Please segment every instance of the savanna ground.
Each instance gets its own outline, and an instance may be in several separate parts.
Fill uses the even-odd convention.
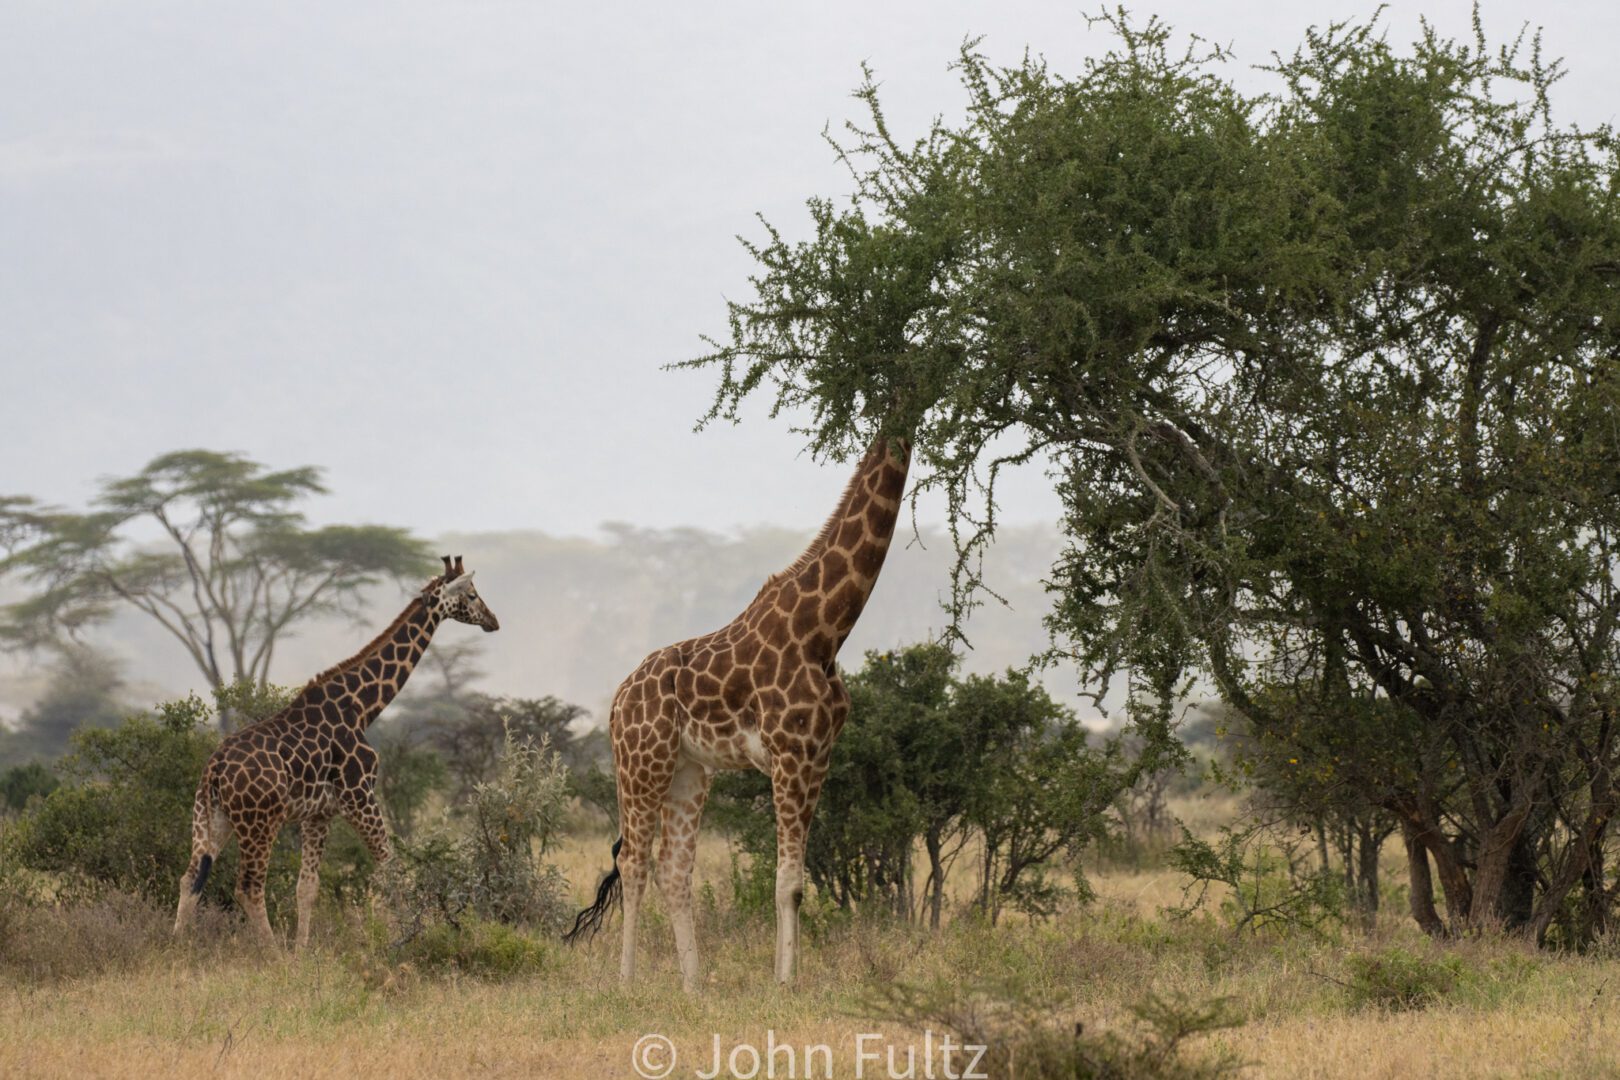
[[[716,1033],[726,1053],[739,1043],[831,1046],[834,1076],[888,1076],[886,1060],[857,1062],[857,1033],[882,1036],[867,1048],[897,1047],[903,1076],[906,1046],[924,1047],[923,1027],[942,1035],[949,1020],[876,1021],[893,1013],[893,984],[932,988],[934,1004],[980,987],[1033,1004],[1052,1030],[1133,1033],[1141,1027],[1132,1009],[1153,997],[1194,1006],[1221,999],[1233,1025],[1188,1039],[1178,1058],[1189,1066],[1235,1058],[1248,1076],[1620,1076],[1620,1021],[1607,1001],[1620,985],[1620,954],[1552,955],[1501,938],[1432,945],[1405,918],[1396,861],[1388,851],[1384,909],[1373,931],[1235,933],[1217,912],[1178,920],[1163,910],[1182,901],[1182,876],[1166,867],[1105,867],[1089,872],[1097,899],[1040,922],[1010,916],[994,927],[960,917],[935,934],[921,927],[843,921],[808,906],[800,982],[792,992],[771,985],[771,922],[731,911],[733,857],[725,841],[710,835],[701,848],[697,888],[707,984],[695,998],[681,993],[667,924],[654,900],[644,922],[641,980],[627,991],[617,983],[618,923],[583,948],[550,944],[523,954],[518,974],[490,977],[398,963],[379,942],[379,922],[359,904],[322,910],[315,948],[299,959],[253,955],[229,915],[215,910],[186,943],[168,941],[170,913],[135,900],[108,900],[14,925],[0,976],[0,1076],[446,1076],[629,1077],[633,1045],[647,1032],[668,1036],[681,1054],[675,1077],[709,1070]],[[581,900],[606,862],[605,836],[571,838],[557,856]],[[1194,827],[1205,831],[1234,809],[1217,799],[1188,801],[1176,809]],[[776,1076],[793,1075],[779,1054]]]

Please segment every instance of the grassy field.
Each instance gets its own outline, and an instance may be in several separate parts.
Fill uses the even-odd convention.
[[[1387,911],[1372,934],[1239,936],[1217,918],[1169,919],[1160,909],[1180,899],[1179,878],[1168,870],[1093,872],[1097,902],[1037,924],[1015,919],[993,929],[962,918],[941,932],[809,918],[800,985],[788,992],[771,985],[771,925],[729,913],[730,856],[723,842],[710,838],[700,853],[700,906],[707,986],[693,998],[680,992],[669,932],[653,901],[643,935],[643,979],[628,992],[617,984],[617,923],[587,947],[545,945],[536,970],[498,980],[422,971],[366,946],[368,916],[354,908],[324,910],[316,948],[303,958],[262,958],[251,953],[228,917],[215,911],[186,944],[167,942],[168,911],[126,899],[51,914],[12,932],[0,973],[0,1076],[410,1077],[415,1076],[633,1077],[631,1049],[647,1033],[666,1035],[680,1056],[674,1077],[709,1072],[718,1035],[724,1058],[734,1046],[793,1045],[793,1072],[779,1049],[775,1076],[807,1075],[804,1046],[827,1045],[834,1076],[890,1076],[884,1053],[893,1046],[903,1076],[907,1046],[918,1056],[915,1075],[925,1076],[923,1027],[934,1031],[935,1076],[946,1076],[936,1050],[946,1023],[873,1019],[893,1012],[892,984],[928,987],[941,1012],[990,1007],[967,992],[980,987],[1035,1003],[1032,1015],[1055,1031],[1135,1033],[1134,1006],[1153,996],[1193,1004],[1222,998],[1235,1025],[1191,1039],[1178,1060],[1193,1066],[1222,1055],[1242,1061],[1245,1077],[1620,1076],[1620,1019],[1608,999],[1620,990],[1620,956],[1541,956],[1513,941],[1470,940],[1441,951],[1421,938],[1399,910]],[[1381,1002],[1357,973],[1393,956],[1427,974],[1428,997],[1403,1008]],[[582,839],[561,854],[581,899],[606,861],[606,839]],[[814,1075],[827,1075],[825,1056],[816,1056]],[[743,1050],[738,1069],[747,1076],[752,1061]]]

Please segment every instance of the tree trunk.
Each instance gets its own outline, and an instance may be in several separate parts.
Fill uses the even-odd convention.
[[[1421,800],[1391,806],[1399,816],[1406,834],[1421,843],[1433,859],[1445,899],[1449,928],[1454,931],[1468,924],[1473,902],[1474,891],[1456,844],[1440,828],[1432,805]]]
[[[929,924],[931,929],[938,930],[941,923],[944,877],[944,870],[942,864],[942,841],[937,828],[928,831],[925,835],[925,845],[929,861],[930,873],[930,888],[924,897],[929,909]]]
[[[1477,929],[1492,925],[1505,925],[1518,913],[1508,908],[1508,885],[1522,856],[1518,854],[1522,833],[1531,808],[1529,799],[1521,795],[1505,815],[1492,825],[1482,839],[1466,921],[1470,928]]]
[[[1565,863],[1543,894],[1527,928],[1527,934],[1540,945],[1569,892],[1578,880],[1584,885],[1586,913],[1580,935],[1587,940],[1605,931],[1607,905],[1602,868],[1603,844],[1610,820],[1620,795],[1604,774],[1602,785],[1594,784],[1596,797],[1580,835],[1572,840]]]
[[[1379,857],[1381,846],[1381,839],[1375,826],[1370,821],[1361,821],[1357,823],[1358,841],[1357,905],[1362,915],[1364,926],[1370,930],[1375,923],[1379,905]]]
[[[1416,828],[1410,822],[1403,822],[1402,829],[1409,863],[1410,905],[1413,918],[1427,935],[1438,938],[1446,936],[1446,930],[1435,908],[1428,849],[1420,839]]]

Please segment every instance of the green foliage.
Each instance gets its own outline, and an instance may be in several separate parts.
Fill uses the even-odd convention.
[[[762,851],[757,843],[745,847],[751,854],[746,864],[742,863],[736,851],[732,852],[730,865],[731,911],[744,918],[767,918],[773,916],[775,909],[775,867],[774,848]]]
[[[58,787],[60,782],[51,770],[39,762],[32,762],[25,765],[15,766],[0,774],[0,802],[7,808],[14,811],[24,809],[32,798],[42,798]]]
[[[548,946],[531,936],[504,924],[473,917],[453,926],[445,922],[431,925],[402,945],[397,952],[398,959],[429,972],[452,972],[493,980],[540,973],[546,969],[551,959]]]
[[[386,732],[371,740],[379,755],[376,792],[392,834],[407,839],[412,835],[417,821],[430,799],[449,786],[449,770],[442,756],[430,749],[412,745],[408,736]]]
[[[438,754],[445,765],[454,798],[461,800],[470,796],[478,784],[491,779],[499,767],[508,735],[538,744],[544,742],[554,749],[570,772],[588,772],[606,756],[605,736],[599,731],[579,731],[578,722],[589,715],[585,709],[550,696],[539,698],[495,697],[467,689],[464,683],[472,677],[458,666],[454,669],[441,667],[441,684],[409,699],[388,726],[397,736]]]
[[[243,726],[275,715],[290,704],[295,693],[294,688],[259,682],[249,678],[241,678],[215,689],[213,695],[218,712],[231,714],[238,717]]]
[[[1142,760],[1126,761],[1116,741],[1098,751],[1074,718],[1025,675],[1013,671],[1000,678],[954,676],[955,659],[945,647],[931,644],[867,654],[865,667],[845,679],[851,698],[850,718],[835,744],[806,849],[806,872],[820,893],[843,910],[880,911],[906,919],[923,916],[939,926],[947,877],[969,836],[981,838],[979,906],[993,921],[1006,905],[1034,914],[1050,913],[1063,890],[1046,875],[1058,856],[1075,853],[1104,834],[1109,803],[1136,779]],[[746,871],[733,871],[734,900],[742,909],[766,899],[774,868],[775,836],[768,777],[753,772],[717,776],[710,804],[711,817],[752,859]],[[913,866],[919,846],[927,865]]]
[[[27,497],[0,497],[0,531],[10,554],[0,562],[0,577],[9,575],[32,590],[28,598],[5,607],[0,624],[0,642],[30,649],[74,640],[121,609],[132,609],[157,622],[183,647],[212,688],[246,680],[265,684],[276,641],[296,622],[324,613],[352,612],[363,589],[378,582],[426,573],[432,568],[425,547],[403,530],[380,526],[307,526],[297,503],[324,490],[315,467],[275,471],[239,455],[189,449],[162,455],[132,476],[103,480],[92,511],[76,513],[39,505]],[[159,550],[135,541],[130,530],[137,521],[160,529],[165,543]]]
[[[1311,867],[1293,830],[1276,830],[1259,823],[1237,828],[1223,825],[1216,845],[1197,838],[1184,828],[1182,839],[1170,852],[1170,865],[1189,877],[1182,906],[1169,909],[1169,914],[1186,919],[1206,903],[1212,886],[1222,886],[1220,908],[1228,923],[1237,931],[1294,928],[1320,935],[1327,926],[1343,921],[1345,895],[1342,880],[1324,867]]]
[[[958,631],[977,593],[976,554],[994,535],[994,478],[1007,465],[1046,459],[1057,478],[1069,544],[1052,571],[1054,655],[1074,659],[1091,683],[1128,673],[1162,709],[1198,670],[1267,737],[1293,739],[1293,706],[1326,695],[1314,716],[1387,729],[1385,741],[1358,740],[1354,780],[1388,820],[1354,819],[1372,834],[1397,821],[1433,862],[1453,930],[1503,923],[1543,940],[1573,896],[1580,915],[1560,930],[1579,943],[1612,921],[1616,899],[1601,870],[1619,810],[1620,686],[1620,367],[1620,144],[1607,126],[1584,131],[1555,123],[1550,92],[1559,74],[1534,41],[1494,47],[1477,24],[1471,41],[1426,34],[1402,49],[1373,22],[1317,29],[1270,67],[1270,93],[1240,91],[1218,50],[1178,48],[1167,26],[1107,15],[1118,45],[1069,76],[1035,58],[995,68],[969,44],[958,61],[967,114],[906,143],[888,128],[873,78],[860,91],[870,117],[839,145],[857,186],[850,202],[810,201],[810,238],[790,243],[774,228],[751,251],[759,264],[751,297],[729,305],[730,335],[693,364],[718,371],[713,417],[732,417],[757,388],[808,422],[811,449],[836,456],[866,444],[877,430],[915,434],[916,489],[944,489],[960,555],[951,605]],[[1313,723],[1290,755],[1320,771],[1332,732]],[[1167,738],[1163,715],[1133,718],[1150,744]]]
[[[492,779],[476,786],[456,825],[448,818],[417,840],[396,842],[396,865],[385,884],[396,917],[403,926],[402,943],[412,942],[437,925],[458,931],[475,919],[558,930],[569,914],[566,883],[555,867],[543,861],[555,842],[568,805],[566,768],[544,739],[537,743],[508,731]]]
[[[1401,1011],[1425,1008],[1448,997],[1465,981],[1467,973],[1460,957],[1445,955],[1422,955],[1396,946],[1377,952],[1353,955],[1346,958],[1347,988],[1352,1003],[1359,1006]]]
[[[611,760],[606,768],[600,763],[594,761],[582,772],[569,771],[570,793],[584,804],[599,810],[610,822],[617,821],[617,781],[611,770]]]
[[[69,887],[107,886],[146,897],[170,897],[189,859],[192,803],[198,778],[218,739],[204,728],[213,714],[196,695],[160,705],[154,713],[131,715],[117,728],[81,730],[73,736],[72,751],[58,766],[65,782],[15,820],[0,837],[6,857],[34,870],[60,875]],[[216,897],[228,891],[227,876],[210,882]]]

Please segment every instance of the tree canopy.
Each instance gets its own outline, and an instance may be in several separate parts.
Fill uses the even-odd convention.
[[[47,507],[25,496],[0,497],[0,574],[23,582],[30,595],[0,612],[0,644],[31,649],[78,640],[121,608],[133,609],[156,622],[182,646],[213,689],[247,678],[265,685],[277,642],[298,621],[324,613],[354,613],[363,589],[381,581],[406,579],[432,570],[425,545],[400,528],[371,525],[309,526],[297,504],[325,491],[313,466],[276,471],[238,454],[189,449],[162,455],[131,476],[105,479],[91,509],[79,512]]]
[[[1321,725],[1360,715],[1390,734],[1357,759],[1357,785],[1399,821],[1414,857],[1413,915],[1434,933],[1498,923],[1589,940],[1616,907],[1602,870],[1620,755],[1613,720],[1620,680],[1615,579],[1620,487],[1620,154],[1610,129],[1581,130],[1555,121],[1550,94],[1560,73],[1533,41],[1447,40],[1430,31],[1401,49],[1373,23],[1313,30],[1294,54],[1274,60],[1269,93],[1240,92],[1219,49],[1178,49],[1167,26],[1106,16],[1117,47],[1070,77],[1033,58],[998,68],[969,43],[957,61],[967,112],[907,143],[889,129],[873,79],[860,89],[868,117],[837,144],[856,185],[850,200],[812,199],[810,238],[794,242],[768,227],[750,297],[730,305],[730,334],[692,364],[720,375],[711,418],[728,417],[757,389],[806,420],[813,450],[842,455],[882,430],[915,434],[918,486],[947,492],[959,551],[952,612],[959,622],[976,598],[975,554],[994,536],[996,473],[1015,462],[1048,461],[1066,508],[1067,549],[1053,570],[1052,648],[1100,682],[1127,671],[1160,709],[1192,673],[1208,676],[1240,714],[1313,770],[1331,765]],[[1445,921],[1424,892],[1431,858],[1444,885]]]

